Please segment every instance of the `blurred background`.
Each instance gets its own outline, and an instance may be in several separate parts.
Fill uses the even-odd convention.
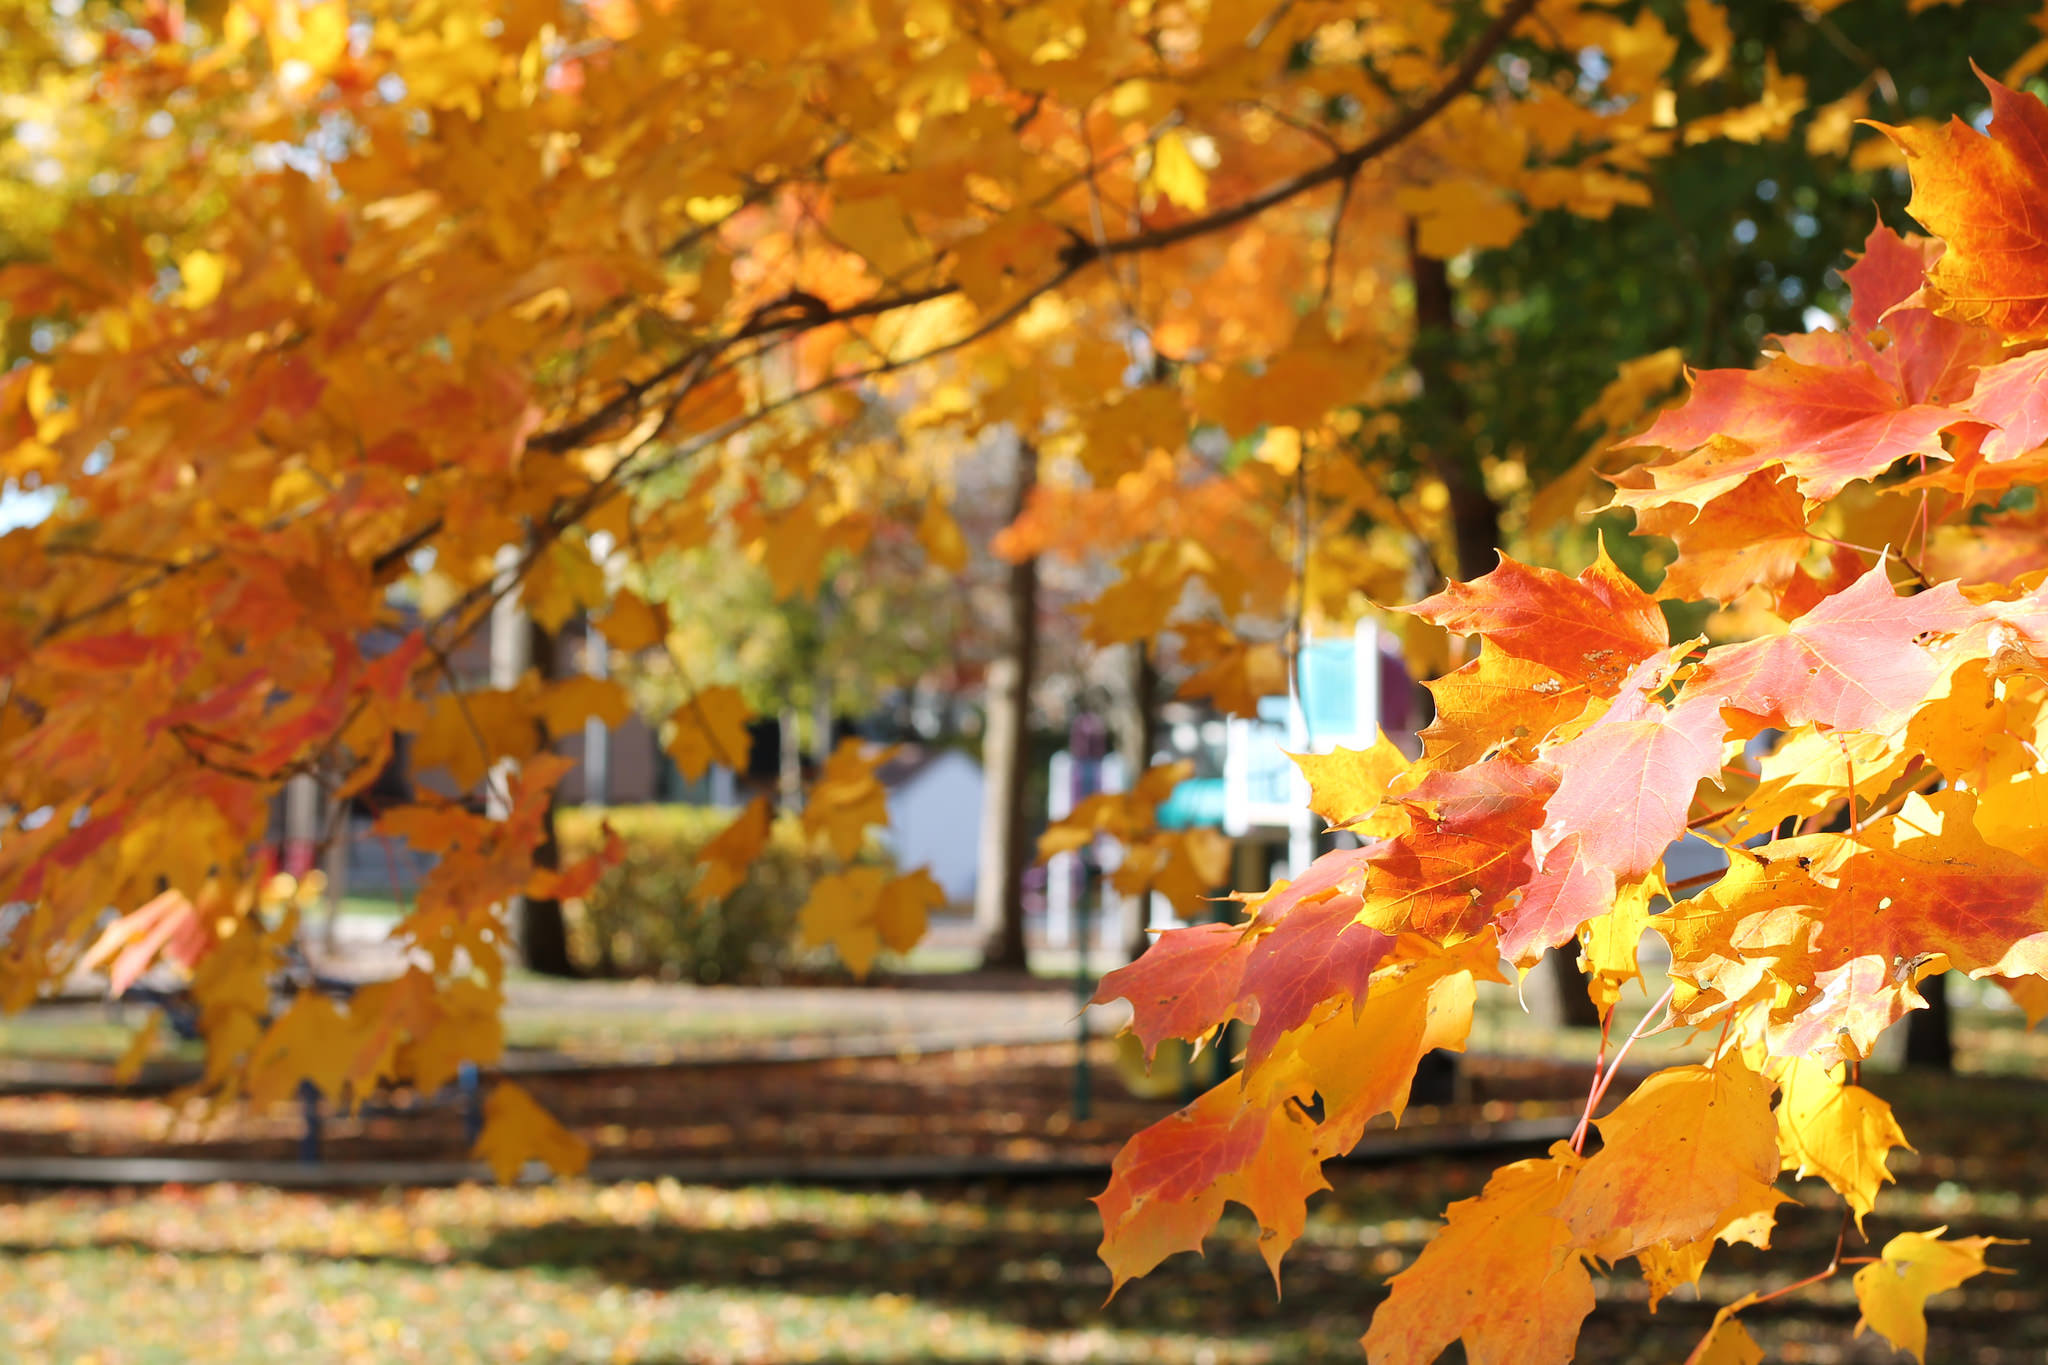
[[[1092,794],[1121,792],[1144,767],[1186,761],[1159,823],[1222,840],[1233,888],[1258,889],[1347,838],[1323,833],[1286,751],[1413,739],[1431,704],[1390,625],[1369,615],[1304,647],[1306,709],[1275,685],[1239,714],[1179,695],[1201,658],[1089,644],[1073,611],[1109,581],[1103,561],[1046,547],[1027,582],[988,548],[1013,514],[1010,448],[960,457],[952,510],[971,550],[955,571],[882,545],[829,567],[813,600],[779,594],[768,570],[710,553],[661,561],[641,589],[674,612],[702,682],[737,686],[757,714],[748,764],[686,780],[660,744],[659,722],[689,690],[666,651],[622,655],[578,617],[521,643],[544,673],[620,676],[636,714],[569,736],[559,837],[571,856],[618,830],[626,857],[592,892],[559,905],[559,935],[508,978],[502,1065],[591,1149],[582,1179],[491,1187],[470,1155],[488,1075],[335,1112],[315,1094],[219,1112],[165,1102],[202,1072],[194,1019],[174,977],[155,974],[112,1004],[96,979],[0,1022],[0,1356],[37,1361],[1275,1361],[1351,1359],[1385,1278],[1413,1260],[1449,1201],[1474,1196],[1495,1166],[1570,1134],[1601,1038],[1576,974],[1540,970],[1521,989],[1484,991],[1469,1051],[1426,1066],[1403,1125],[1377,1124],[1331,1174],[1277,1296],[1243,1211],[1232,1209],[1204,1259],[1181,1256],[1110,1300],[1091,1198],[1123,1140],[1229,1074],[1230,1040],[1195,1055],[1168,1047],[1150,1069],[1119,1034],[1127,1006],[1086,1004],[1099,979],[1184,915],[1162,898],[1119,895],[1112,839],[1018,870],[984,851],[983,828],[1016,815],[1031,838]],[[1494,500],[1494,540],[1585,563],[1599,537],[1629,571],[1654,578],[1657,550],[1615,515],[1562,519],[1539,498],[1580,464],[1602,396],[1628,363],[1664,352],[1697,367],[1749,365],[1766,335],[1821,324],[1845,309],[1844,252],[1880,220],[1903,226],[1908,181],[1881,138],[1816,116],[1790,139],[1711,143],[1650,167],[1651,203],[1601,220],[1540,216],[1511,246],[1463,255],[1445,278],[1458,307],[1429,360],[1458,381],[1419,392],[1390,427],[1356,426],[1358,457],[1419,469],[1426,446],[1467,450]],[[2048,1360],[2048,1193],[2037,1138],[2048,1118],[2048,1042],[1999,986],[1952,977],[1864,1074],[1924,1154],[1897,1153],[1884,1224],[2034,1239],[1929,1309],[1929,1361]],[[2024,4],[1736,0],[1727,83],[1759,93],[1781,72],[1808,80],[1815,104],[1863,89],[1874,117],[1983,116],[1967,57],[1999,70],[2039,38]],[[928,866],[947,899],[920,943],[856,982],[831,954],[798,946],[797,915],[826,866],[781,825],[746,883],[719,899],[692,898],[700,851],[752,796],[794,793],[847,738],[895,750],[881,770],[891,821],[860,857],[880,866]],[[402,969],[386,931],[404,914],[431,860],[373,827],[379,811],[450,783],[399,745],[385,774],[338,811],[308,790],[286,791],[271,817],[276,859],[318,888],[299,950],[308,981],[343,995]],[[1631,1364],[1682,1360],[1719,1305],[1763,1284],[1760,1254],[1735,1246],[1653,1315],[1632,1274],[1601,1282],[1579,1358]],[[1747,1317],[1775,1360],[1889,1361],[1842,1280]],[[1015,677],[1014,643],[998,624],[1023,609],[1038,625],[1021,700],[1025,761],[989,761],[991,678]],[[1824,1261],[1839,1219],[1833,1197],[1810,1181],[1781,1218],[1775,1265]],[[26,177],[8,188],[11,257],[32,255],[64,192]],[[1666,985],[1651,934],[1616,1022],[1630,1028]],[[491,677],[493,641],[481,635],[451,661],[453,679]],[[1692,1054],[1654,1035],[1630,1056],[1642,1072]],[[1694,844],[1673,855],[1673,878],[1712,871],[1719,854]],[[36,120],[7,116],[15,153],[37,148]],[[0,522],[34,519],[35,498],[0,496]]]

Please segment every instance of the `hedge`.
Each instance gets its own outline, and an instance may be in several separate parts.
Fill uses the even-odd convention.
[[[588,896],[565,904],[572,953],[580,969],[597,976],[654,976],[707,983],[772,981],[788,970],[796,960],[795,933],[798,915],[815,881],[840,866],[830,853],[810,847],[796,817],[778,816],[771,838],[740,887],[721,900],[700,903],[689,894],[699,875],[697,852],[733,820],[735,810],[675,804],[563,809],[557,813],[557,832],[565,864],[596,850],[602,842],[601,823],[610,823],[626,847],[622,863],[608,870]],[[861,861],[884,861],[878,849],[870,849]]]

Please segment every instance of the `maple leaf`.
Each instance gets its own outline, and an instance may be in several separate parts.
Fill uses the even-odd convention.
[[[1112,885],[1123,894],[1138,896],[1153,890],[1166,897],[1180,918],[1196,918],[1208,908],[1216,888],[1225,882],[1235,845],[1225,834],[1213,828],[1198,826],[1187,829],[1154,834],[1147,844],[1126,847],[1126,861],[1111,878]],[[1144,874],[1136,883],[1124,875],[1126,867]]]
[[[542,1161],[560,1176],[577,1176],[588,1166],[589,1144],[562,1126],[520,1086],[502,1079],[493,1089],[484,1106],[484,1125],[472,1149],[472,1158],[487,1161],[499,1185],[514,1184],[529,1161]]]
[[[1928,282],[1947,315],[1990,326],[2014,340],[2048,336],[2048,256],[2023,207],[2038,202],[2048,181],[2048,114],[2036,98],[2013,90],[1979,71],[1991,99],[1992,122],[1984,133],[1957,119],[1938,129],[1878,125],[1905,152],[1914,187],[1907,211],[1947,246],[1928,271]]]
[[[1902,723],[1930,691],[1941,673],[1941,661],[1924,641],[1964,629],[1979,618],[1951,583],[1907,598],[1896,595],[1881,563],[1841,592],[1824,599],[1781,634],[1713,652],[1686,683],[1687,696],[1712,695],[1770,725],[1785,728],[1814,723],[1837,729],[1878,729]]]
[[[632,654],[658,645],[667,638],[669,631],[667,609],[662,605],[650,602],[629,589],[621,588],[613,593],[608,610],[597,623],[608,646]]]
[[[1685,830],[1695,788],[1720,771],[1721,742],[1725,732],[1718,697],[1687,695],[1668,709],[1652,695],[1663,683],[1663,660],[1647,660],[1623,687],[1613,707],[1574,738],[1547,750],[1544,761],[1562,774],[1544,806],[1544,823],[1532,836],[1531,851],[1537,865],[1524,903],[1502,921],[1502,949],[1517,959],[1575,936],[1581,923],[1611,908],[1617,880],[1647,874]]]
[[[1864,1088],[1844,1082],[1844,1068],[1830,1068],[1811,1061],[1792,1058],[1775,1075],[1781,1098],[1777,1109],[1778,1141],[1784,1167],[1799,1176],[1818,1175],[1843,1196],[1855,1215],[1859,1229],[1881,1185],[1892,1178],[1886,1167],[1888,1151],[1896,1146],[1912,1150],[1886,1103]]]
[[[1399,938],[1395,951],[1378,966],[1362,1003],[1326,1005],[1312,1025],[1287,1036],[1263,1066],[1247,1075],[1247,1089],[1271,1102],[1284,1095],[1312,1092],[1322,1097],[1325,1115],[1317,1135],[1318,1150],[1324,1157],[1344,1154],[1355,1146],[1370,1121],[1383,1113],[1403,1117],[1419,1060],[1434,1050],[1463,1051],[1470,1028],[1478,980],[1499,982],[1497,944],[1484,933],[1446,950],[1413,934]]]
[[[330,1100],[336,1097],[350,1074],[352,1029],[350,1021],[331,999],[315,991],[300,994],[286,1011],[267,1028],[248,1062],[248,1096],[255,1103],[276,1103],[289,1099],[302,1079],[313,1084]]]
[[[1708,1333],[1688,1356],[1684,1365],[1761,1365],[1766,1358],[1764,1352],[1740,1321],[1732,1317],[1718,1316]]]
[[[1960,405],[1963,411],[1995,428],[1984,435],[1975,449],[1986,463],[1995,464],[2019,459],[2048,442],[2048,358],[2048,350],[2038,350],[1980,368],[1968,399]]]
[[[1106,974],[1090,1001],[1102,1005],[1119,998],[1128,999],[1134,1011],[1130,1030],[1142,1041],[1148,1060],[1164,1038],[1173,1037],[1194,1041],[1207,1037],[1217,1026],[1246,1009],[1240,990],[1252,946],[1244,924],[1215,923],[1168,930],[1158,935],[1137,961]]]
[[[1492,978],[1497,952],[1485,936],[1447,952],[1412,936],[1401,941],[1399,955],[1374,971],[1375,988],[1357,993],[1361,1004],[1326,1000],[1303,1027],[1287,1030],[1275,1048],[1248,1067],[1244,1081],[1226,1081],[1186,1108],[1143,1131],[1120,1152],[1104,1195],[1097,1200],[1106,1228],[1102,1254],[1118,1285],[1176,1251],[1198,1249],[1228,1200],[1246,1205],[1261,1223],[1260,1248],[1278,1287],[1280,1262],[1305,1227],[1307,1198],[1327,1186],[1320,1163],[1354,1147],[1368,1122],[1381,1112],[1401,1115],[1421,1056],[1439,1047],[1461,1048],[1470,1027],[1476,974]],[[1298,1107],[1319,1094],[1326,1110],[1320,1122],[1308,1121]]]
[[[1557,779],[1556,768],[1503,756],[1457,771],[1431,771],[1402,799],[1410,811],[1408,830],[1367,846],[1360,856],[1366,876],[1366,921],[1389,933],[1409,928],[1446,940],[1476,932],[1503,899],[1527,884],[1534,870],[1531,841]]]
[[[1336,828],[1347,827],[1370,815],[1387,796],[1389,785],[1411,767],[1411,760],[1381,732],[1369,748],[1354,751],[1339,747],[1326,754],[1289,754],[1309,784],[1311,792],[1310,809]]]
[[[804,946],[832,945],[854,975],[865,977],[881,947],[907,952],[922,936],[928,910],[946,904],[946,894],[923,868],[896,878],[880,867],[858,866],[819,879],[801,910],[799,928]]]
[[[1689,1243],[1659,1243],[1639,1250],[1637,1260],[1650,1291],[1650,1306],[1653,1313],[1661,1300],[1682,1287],[1698,1283],[1716,1242],[1745,1243],[1760,1248],[1768,1248],[1779,1205],[1794,1201],[1767,1185],[1744,1181],[1734,1201],[1713,1217],[1714,1230]]]
[[[822,835],[838,857],[848,861],[859,853],[867,827],[888,822],[886,791],[875,772],[896,753],[893,747],[878,748],[871,754],[860,740],[850,737],[842,740],[823,764],[811,789],[802,816],[804,831],[814,837]]]
[[[439,1017],[431,1029],[409,1040],[401,1051],[398,1069],[422,1093],[436,1093],[455,1080],[464,1063],[487,1066],[499,1061],[504,1053],[503,992],[494,984],[471,979],[460,979],[448,984],[438,997]]]
[[[722,900],[744,883],[748,870],[769,842],[773,817],[770,799],[766,795],[754,797],[732,822],[704,845],[697,855],[700,874],[692,889],[693,895],[705,901]]]
[[[1730,1053],[1714,1065],[1667,1068],[1648,1079],[1599,1124],[1603,1148],[1587,1161],[1557,1209],[1576,1245],[1610,1261],[1661,1243],[1684,1245],[1716,1231],[1723,1212],[1761,1186],[1768,1187],[1781,1169],[1769,1083]]]
[[[1161,135],[1153,145],[1150,169],[1146,176],[1145,184],[1178,207],[1191,211],[1199,211],[1207,205],[1208,175],[1191,152],[1186,131],[1179,129],[1171,129]]]
[[[1192,698],[1207,697],[1224,714],[1255,717],[1262,698],[1285,695],[1288,683],[1288,658],[1277,643],[1245,640],[1224,626],[1211,622],[1184,622],[1175,627],[1182,638],[1183,660],[1197,667],[1181,685],[1180,694]]]
[[[1530,760],[1543,740],[1587,710],[1595,695],[1585,682],[1572,680],[1541,664],[1514,658],[1495,649],[1484,649],[1479,658],[1425,684],[1434,699],[1435,719],[1420,734],[1426,763],[1437,768],[1456,768],[1473,764],[1499,750]]]
[[[1725,493],[1762,470],[1781,465],[1796,479],[1799,491],[1809,498],[1829,498],[1855,480],[1869,478],[1912,456],[1945,458],[1941,434],[1960,419],[1958,413],[1937,404],[1901,404],[1895,389],[1874,371],[1807,364],[1781,355],[1758,371],[1718,370],[1695,373],[1692,394],[1684,405],[1664,413],[1639,439],[1642,444],[1703,453],[1663,465],[1654,472],[1657,502],[1680,496],[1698,506]],[[1622,503],[1648,501],[1640,492]]]
[[[1126,1143],[1113,1161],[1109,1185],[1094,1199],[1105,1229],[1099,1255],[1112,1272],[1112,1296],[1129,1279],[1146,1274],[1168,1256],[1184,1250],[1198,1250],[1219,1217],[1228,1196],[1217,1186],[1224,1176],[1250,1162],[1263,1144],[1272,1116],[1268,1111],[1243,1105],[1240,1086],[1228,1081],[1211,1089],[1192,1104],[1141,1131]]]
[[[1632,669],[1667,646],[1667,629],[1656,603],[1608,560],[1603,549],[1598,561],[1575,579],[1549,569],[1525,565],[1503,555],[1499,567],[1469,584],[1453,582],[1438,594],[1404,610],[1453,632],[1482,634],[1490,646],[1554,670],[1562,677],[1585,683],[1600,695],[1612,695]]]
[[[1355,1011],[1364,1005],[1373,971],[1394,946],[1396,938],[1357,921],[1362,899],[1353,895],[1333,895],[1320,900],[1295,904],[1271,922],[1263,909],[1252,930],[1270,925],[1270,930],[1252,940],[1238,985],[1242,1014],[1253,1021],[1245,1058],[1247,1067],[1256,1067],[1285,1033],[1303,1025],[1322,1002],[1338,996],[1351,1002]]]
[[[1778,466],[1759,469],[1703,508],[1690,509],[1683,503],[1638,508],[1638,533],[1668,536],[1678,547],[1679,557],[1667,570],[1660,590],[1661,596],[1731,602],[1755,584],[1774,585],[1791,575],[1811,544],[1808,529],[1808,501]]]
[[[162,955],[189,968],[201,956],[212,937],[211,927],[189,898],[175,890],[167,890],[128,914],[111,922],[78,963],[82,969],[90,971],[107,966],[111,994],[121,995]]]
[[[1852,1282],[1862,1312],[1855,1331],[1859,1335],[1867,1326],[1895,1346],[1924,1361],[1926,1342],[1925,1304],[1928,1298],[1954,1288],[1978,1274],[1998,1271],[1985,1262],[1985,1253],[1992,1245],[2013,1244],[2007,1238],[1973,1237],[1944,1240],[1945,1226],[1922,1232],[1903,1232],[1887,1242],[1877,1262],[1859,1268]]]
[[[1579,1159],[1561,1143],[1545,1159],[1515,1162],[1496,1171],[1479,1197],[1451,1204],[1443,1226],[1411,1266],[1391,1279],[1389,1298],[1378,1308],[1362,1343],[1371,1365],[1427,1365],[1454,1341],[1462,1341],[1471,1365],[1558,1365],[1571,1359],[1581,1323],[1595,1305],[1591,1278],[1567,1228],[1554,1212],[1578,1173]]]
[[[1626,983],[1642,979],[1637,955],[1642,936],[1653,928],[1652,901],[1665,893],[1660,879],[1648,876],[1618,890],[1611,909],[1587,922],[1582,932],[1582,964],[1590,978],[1589,989],[1596,1003],[1609,1010],[1616,1004]]]
[[[745,770],[752,743],[747,727],[751,714],[737,688],[723,685],[702,689],[676,709],[669,719],[669,734],[665,746],[680,772],[691,780],[701,777],[715,762],[739,771]]]

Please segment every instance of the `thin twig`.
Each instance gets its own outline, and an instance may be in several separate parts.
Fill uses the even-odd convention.
[[[1581,1119],[1572,1136],[1571,1144],[1574,1152],[1581,1152],[1595,1111],[1607,1092],[1627,1055],[1635,1043],[1649,1031],[1649,1026],[1661,1011],[1667,1012],[1678,984],[1674,981],[1653,1005],[1622,1045],[1609,1065],[1604,1076],[1593,1088]]]

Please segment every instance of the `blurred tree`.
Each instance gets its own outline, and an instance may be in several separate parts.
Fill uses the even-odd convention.
[[[641,562],[697,551],[758,565],[787,601],[906,529],[935,563],[960,562],[948,464],[995,432],[1039,452],[1032,501],[995,542],[1019,561],[1056,552],[1117,566],[1084,611],[1084,637],[1102,647],[1176,636],[1192,693],[1239,712],[1270,691],[1304,630],[1410,596],[1419,560],[1454,567],[1454,518],[1528,454],[1473,442],[1490,388],[1452,363],[1474,326],[1420,316],[1415,259],[1443,261],[1447,286],[1551,214],[1596,222],[1654,202],[1657,166],[1795,132],[1806,90],[1759,46],[1792,34],[1732,29],[1723,7],[1525,0],[1165,6],[1111,0],[993,9],[974,0],[842,0],[807,11],[674,0],[137,2],[5,9],[14,146],[34,181],[75,195],[0,279],[22,360],[0,380],[0,479],[55,501],[0,542],[9,596],[0,612],[0,901],[22,905],[0,957],[0,1002],[17,1007],[65,976],[115,905],[121,981],[164,954],[195,971],[217,1092],[281,1093],[311,1071],[328,1091],[443,1078],[458,1057],[490,1054],[508,900],[573,896],[598,867],[535,868],[562,763],[545,742],[628,704],[617,681],[580,677],[470,687],[451,657],[508,591],[548,631],[585,612],[619,649],[653,648],[677,622],[607,568],[620,545]],[[496,817],[426,800],[381,821],[441,860],[397,934],[419,965],[330,1019],[311,1001],[271,1019],[261,984],[290,932],[292,895],[249,860],[270,796],[296,772],[328,773],[339,797],[374,779],[399,735],[462,790],[496,786]],[[853,872],[819,883],[803,931],[858,958],[914,940],[935,888],[915,871],[884,880]],[[740,685],[696,678],[668,716],[669,749],[685,774],[745,761],[751,708]],[[839,746],[803,802],[807,834],[845,859],[885,809],[872,755]],[[373,659],[359,645],[430,572],[425,625]],[[751,807],[705,857],[739,876],[765,825]],[[538,1110],[507,1098],[491,1150],[514,1154]],[[76,107],[102,134],[73,141],[34,131]],[[1423,667],[1446,661],[1441,631],[1406,628]],[[1167,859],[1153,868],[1187,893],[1200,871]]]

